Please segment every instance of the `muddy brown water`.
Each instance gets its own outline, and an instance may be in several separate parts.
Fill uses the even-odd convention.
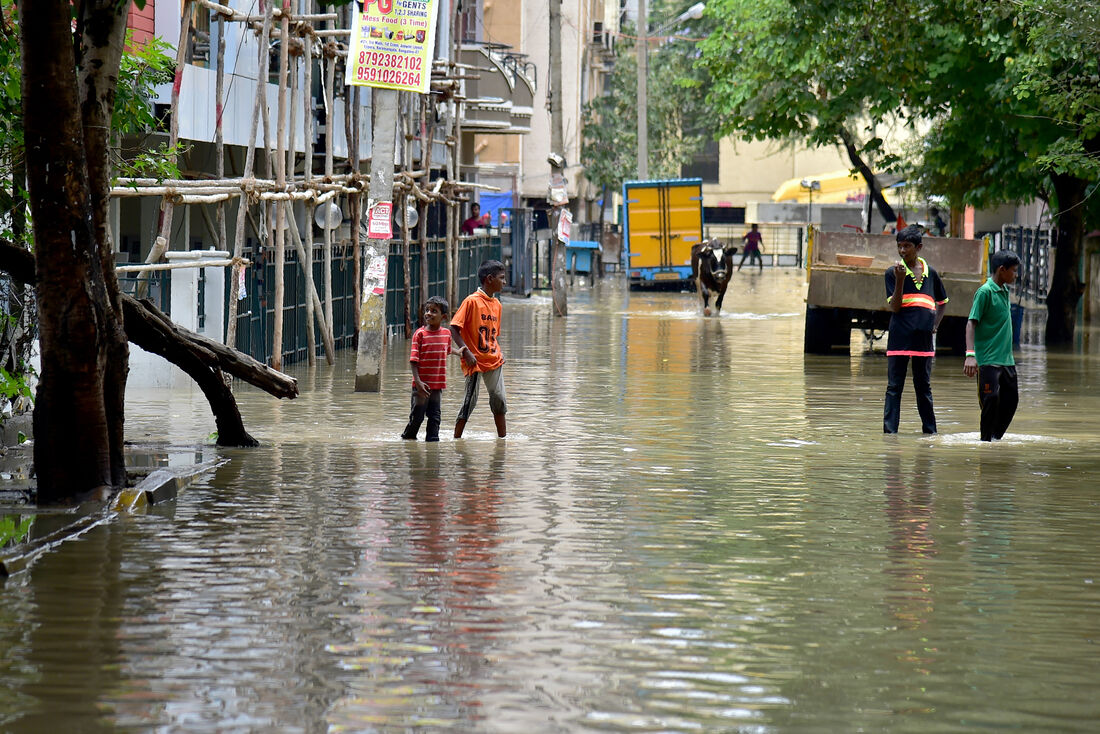
[[[802,274],[773,271],[736,277],[720,318],[702,319],[693,295],[632,293],[616,283],[572,293],[568,319],[553,319],[548,298],[504,301],[503,333],[511,435],[495,440],[484,397],[461,442],[446,437],[461,398],[461,374],[454,364],[443,403],[445,440],[435,445],[399,441],[408,410],[407,344],[390,344],[382,394],[354,394],[352,354],[333,367],[295,367],[303,396],[283,403],[248,388],[238,390],[247,426],[265,445],[255,450],[212,450],[232,461],[202,477],[170,506],[103,524],[61,545],[0,586],[0,731],[99,731],[814,732],[1095,731],[1100,717],[1100,598],[1096,527],[1100,524],[1098,356],[1088,347],[1057,355],[1028,343],[1020,350],[1021,408],[1004,442],[979,443],[975,391],[956,358],[939,358],[932,377],[940,436],[923,437],[908,385],[899,436],[880,434],[886,360],[854,339],[852,357],[803,357]],[[127,408],[130,438],[182,446],[202,442],[214,427],[199,391],[132,392]]]

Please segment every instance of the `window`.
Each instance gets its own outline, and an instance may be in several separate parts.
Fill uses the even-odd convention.
[[[480,34],[480,4],[479,0],[462,0],[458,12],[459,39],[463,42],[478,42]]]
[[[704,183],[719,183],[719,142],[715,140],[707,140],[702,149],[696,152],[691,163],[682,166],[681,176],[685,178],[701,178]]]

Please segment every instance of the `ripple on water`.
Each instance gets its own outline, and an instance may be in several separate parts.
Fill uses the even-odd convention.
[[[397,439],[408,415],[408,355],[401,340],[390,343],[381,393],[354,393],[354,354],[332,368],[295,366],[303,396],[288,402],[240,388],[241,413],[262,447],[222,452],[233,460],[196,482],[174,505],[107,523],[43,556],[28,574],[8,580],[0,604],[0,727],[15,730],[330,731],[957,731],[969,728],[1089,731],[1100,717],[1090,645],[1100,627],[1100,595],[1094,550],[1098,510],[1090,478],[1100,467],[1087,439],[1099,428],[1088,359],[1036,366],[1041,350],[1021,353],[1022,404],[1013,433],[992,447],[976,441],[973,387],[946,359],[936,367],[936,404],[943,434],[925,440],[907,402],[902,436],[880,435],[884,361],[875,355],[802,356],[802,272],[770,271],[730,290],[722,318],[702,319],[695,294],[634,294],[610,284],[574,293],[568,319],[550,317],[550,298],[505,299],[503,332],[511,435],[498,441],[483,397],[461,441],[446,437],[461,400],[462,374],[453,362],[443,404],[443,440],[435,445]],[[127,429],[183,443],[206,441],[213,424],[200,393],[147,394],[129,405]],[[1068,401],[1081,408],[1072,424],[1061,412]]]

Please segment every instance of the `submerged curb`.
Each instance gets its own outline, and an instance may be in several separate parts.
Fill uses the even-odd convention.
[[[67,540],[73,539],[99,524],[109,521],[122,514],[139,512],[151,506],[172,501],[199,475],[226,463],[230,459],[218,459],[180,469],[157,469],[151,472],[135,486],[124,489],[105,502],[87,502],[72,510],[51,515],[62,521],[49,523],[56,526],[38,537],[0,552],[0,579],[27,569],[40,555]]]

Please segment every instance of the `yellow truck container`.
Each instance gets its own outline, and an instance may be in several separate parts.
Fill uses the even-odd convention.
[[[829,353],[837,349],[849,351],[851,330],[880,331],[887,329],[891,314],[885,289],[884,271],[899,261],[895,236],[837,232],[822,232],[814,230],[807,267],[808,280],[804,348],[805,353]],[[961,355],[965,349],[965,326],[976,290],[987,279],[988,249],[984,240],[931,237],[925,236],[920,254],[940,276],[949,299],[937,336],[937,348],[949,350]]]
[[[624,217],[624,248],[625,266],[631,289],[650,287],[680,288],[687,285],[691,278],[691,247],[703,240],[702,178],[668,180],[626,181],[623,185]]]

